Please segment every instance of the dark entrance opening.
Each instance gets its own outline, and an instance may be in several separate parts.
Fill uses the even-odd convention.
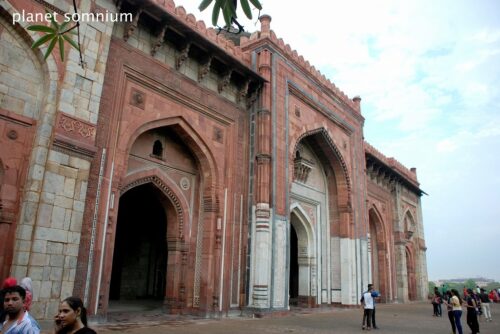
[[[290,241],[290,266],[289,289],[289,304],[293,306],[298,305],[299,289],[299,276],[298,253],[298,239],[296,231],[292,224],[291,226]]]
[[[167,252],[166,235],[167,222],[165,209],[160,200],[164,195],[152,184],[146,184],[134,188],[126,192],[120,199],[110,289],[110,300],[130,301],[137,300],[163,300],[165,296],[166,285]]]

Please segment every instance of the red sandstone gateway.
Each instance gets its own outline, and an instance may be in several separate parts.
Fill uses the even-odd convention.
[[[170,1],[88,1],[86,11],[131,13],[132,22],[81,23],[85,70],[78,66],[78,54],[70,49],[64,64],[54,55],[41,63],[39,50],[29,49],[36,36],[21,24],[12,24],[13,15],[23,10],[44,13],[44,7],[61,15],[70,11],[70,3],[56,1],[5,0],[0,7],[1,76],[0,129],[0,278],[31,276],[35,293],[33,312],[36,318],[51,318],[60,300],[70,295],[80,295],[92,315],[104,318],[116,305],[163,306],[166,312],[207,315],[227,314],[233,310],[260,313],[289,310],[291,306],[356,305],[368,283],[373,283],[385,302],[424,300],[427,295],[427,275],[420,198],[422,194],[414,169],[409,170],[364,142],[360,98],[349,98],[272,32],[270,16],[261,16],[261,31],[227,39]]]

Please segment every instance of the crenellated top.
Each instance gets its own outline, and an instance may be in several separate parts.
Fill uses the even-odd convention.
[[[286,44],[282,38],[278,38],[274,31],[270,29],[271,16],[267,15],[262,15],[259,19],[261,23],[261,31],[253,32],[250,37],[241,37],[240,41],[240,45],[243,50],[247,50],[252,46],[266,39],[268,40],[301,69],[308,74],[324,87],[332,92],[336,97],[356,111],[360,113],[360,97],[355,96],[352,100],[323,74],[312,65],[301,55],[288,44]]]
[[[235,45],[233,41],[227,39],[222,35],[217,33],[215,29],[206,27],[205,21],[197,20],[193,14],[187,12],[183,6],[176,6],[174,0],[142,0],[140,1],[142,7],[155,6],[163,9],[171,15],[205,37],[213,43],[225,51],[230,55],[244,61],[247,65],[250,64],[250,55],[243,53],[241,48]]]
[[[414,188],[420,193],[425,193],[419,188],[419,184],[416,173],[416,168],[409,169],[401,163],[392,157],[387,157],[378,150],[368,143],[364,140],[365,154],[367,162],[366,163],[369,168],[375,165],[378,165],[376,169],[384,169],[396,175],[395,179],[400,179],[404,180],[406,184]]]
[[[229,40],[212,28],[207,28],[204,22],[196,19],[194,15],[189,13],[181,6],[176,6],[173,0],[115,0],[118,12],[130,12],[134,20],[126,25],[124,35],[125,42],[132,35],[140,23],[148,25],[150,30],[156,35],[156,39],[152,47],[151,54],[155,54],[165,39],[171,39],[177,46],[180,52],[177,67],[192,54],[196,54],[201,62],[209,67],[217,68],[222,77],[230,73],[233,77],[238,76],[241,87],[247,86],[245,81],[252,81],[252,88],[249,92],[255,91],[264,80],[260,75],[251,68],[251,54],[243,52],[241,47],[237,46],[233,41]]]

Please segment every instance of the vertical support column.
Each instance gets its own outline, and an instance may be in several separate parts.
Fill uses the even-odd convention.
[[[402,225],[401,190],[401,185],[395,180],[392,189],[394,208],[393,224],[395,236],[394,234],[395,263],[394,267],[396,274],[396,282],[395,293],[396,291],[395,300],[402,302],[406,302],[408,298],[408,280],[406,260],[406,252],[405,247],[406,241],[404,237],[404,228]]]
[[[271,170],[271,111],[272,99],[271,84],[272,80],[271,63],[271,52],[265,48],[258,54],[258,68],[259,72],[267,81],[264,85],[261,92],[261,106],[257,113],[256,124],[256,139],[257,143],[256,160],[256,188],[255,195],[256,203],[255,210],[254,239],[251,266],[251,297],[249,306],[257,308],[270,308],[272,246],[271,211],[270,204]],[[269,33],[269,23],[271,19],[269,16],[262,16],[261,21],[262,33]]]

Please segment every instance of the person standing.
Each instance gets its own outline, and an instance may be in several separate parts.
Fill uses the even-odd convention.
[[[55,334],[97,334],[94,330],[88,327],[87,320],[87,313],[82,301],[79,297],[68,297],[61,302],[58,313],[55,317]]]
[[[463,330],[461,325],[462,307],[462,300],[457,290],[456,289],[452,289],[451,291],[452,295],[451,302],[453,312],[456,328],[458,332],[458,334],[463,334]]]
[[[446,293],[447,294],[443,295],[443,302],[446,306],[449,320],[451,325],[453,334],[456,334],[456,327],[454,315],[453,310],[453,306],[451,301],[452,295],[451,291],[446,291]]]
[[[7,316],[0,330],[4,334],[40,334],[40,327],[34,318],[31,317],[24,307],[26,292],[21,286],[15,286],[4,289],[4,309]]]
[[[362,329],[371,330],[372,326],[372,316],[374,305],[374,300],[372,296],[373,287],[370,283],[368,286],[368,291],[366,291],[363,295],[362,299],[363,303],[362,305],[364,310],[363,316]],[[366,328],[365,325],[365,320],[366,322]]]
[[[491,322],[492,321],[491,314],[490,303],[491,301],[488,295],[485,290],[486,289],[481,288],[481,291],[479,295],[481,302],[482,311],[486,320]]]
[[[477,306],[475,298],[474,298],[472,289],[469,288],[467,291],[468,294],[465,300],[466,304],[467,312],[467,323],[470,328],[472,332],[472,334],[476,334],[479,333],[479,325],[477,317]]]

